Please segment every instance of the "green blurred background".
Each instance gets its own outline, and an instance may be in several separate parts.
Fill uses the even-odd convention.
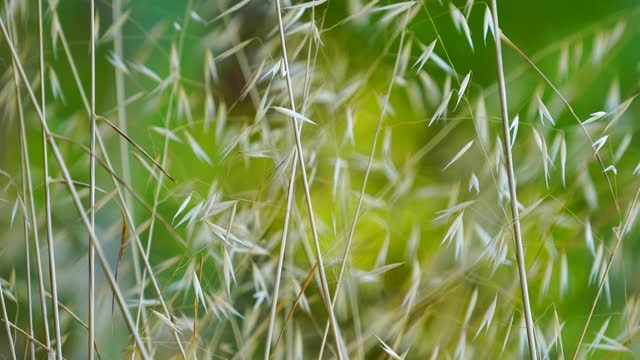
[[[276,176],[272,159],[252,158],[248,161],[238,151],[227,157],[222,155],[228,143],[203,130],[201,105],[206,85],[201,79],[205,62],[202,51],[210,46],[215,55],[246,39],[255,39],[246,49],[252,69],[262,60],[260,47],[273,37],[275,19],[272,3],[254,0],[233,15],[232,26],[221,19],[205,25],[194,20],[191,10],[204,19],[212,19],[237,2],[161,1],[133,0],[124,3],[130,17],[123,26],[124,58],[144,64],[164,78],[168,73],[172,43],[181,44],[180,71],[187,98],[200,106],[191,120],[185,115],[172,118],[171,128],[181,130],[196,124],[191,134],[211,157],[211,167],[194,155],[186,142],[174,144],[166,166],[177,183],[166,185],[158,212],[170,220],[189,192],[205,197],[215,182],[226,200],[256,201],[255,193],[267,192]],[[607,107],[613,87],[619,87],[617,104],[638,93],[640,46],[638,29],[640,6],[636,1],[529,1],[499,1],[501,27],[505,34],[538,64],[562,90],[580,117]],[[359,98],[354,153],[367,155],[380,109],[374,95],[385,92],[397,52],[397,40],[385,54],[396,23],[384,27],[376,16],[335,26],[350,15],[348,1],[330,1],[318,10],[326,15],[317,71],[327,80],[317,83],[337,91],[348,79],[364,73],[384,53],[371,78],[358,90]],[[475,2],[469,21],[475,46],[474,52],[451,23],[450,9],[434,0],[425,2],[434,23],[422,12],[407,26],[412,40],[428,45],[435,37],[435,24],[452,64],[462,76],[471,70],[473,76],[469,91],[486,93],[492,140],[500,133],[493,42],[483,45],[482,24],[485,2]],[[591,210],[579,191],[571,194],[561,185],[557,168],[547,191],[539,177],[527,177],[529,161],[540,161],[532,139],[516,144],[516,164],[521,183],[520,201],[527,205],[540,198],[567,197],[567,207],[545,215],[542,209],[527,227],[527,259],[532,263],[548,244],[542,237],[548,217],[572,216],[589,217],[610,251],[613,241],[610,230],[618,221],[606,184],[595,161],[588,166],[601,203]],[[359,245],[352,256],[354,267],[372,268],[386,235],[377,224],[377,216],[394,225],[391,244],[388,262],[404,261],[406,241],[416,223],[421,223],[421,252],[424,262],[450,262],[433,257],[447,227],[429,226],[437,211],[449,206],[446,194],[431,202],[421,198],[403,199],[386,208],[368,211],[359,224]],[[558,297],[558,281],[554,278],[550,297],[533,298],[534,315],[548,320],[552,308],[562,315],[565,352],[574,348],[595,294],[595,286],[587,286],[592,259],[584,244],[582,230],[559,227],[548,230],[558,249],[569,254],[571,283],[566,298]],[[569,153],[568,170],[571,178],[579,175],[578,163],[590,156],[590,147],[561,103],[511,49],[503,47],[511,114],[521,113],[521,135],[538,121],[531,103],[541,88],[550,110],[558,115],[555,126],[587,153]],[[163,137],[151,127],[163,127],[170,106],[166,96],[153,96],[157,82],[132,70],[127,80],[127,95],[140,94],[128,106],[128,135],[155,157],[162,155]],[[55,70],[64,98],[53,101],[48,111],[51,130],[88,145],[86,112],[61,48],[54,57],[51,46],[47,46],[47,64]],[[331,198],[333,167],[328,159],[343,151],[339,140],[344,130],[343,116],[323,109],[313,111],[326,135],[304,135],[317,147],[319,184],[312,189],[316,212],[328,225],[338,204]],[[388,122],[393,129],[393,160],[402,163],[442,130],[425,127],[438,102],[432,101],[418,110],[404,92],[395,91],[391,99],[396,113]],[[465,122],[427,157],[419,160],[414,187],[455,184],[466,191],[468,171],[482,161],[479,154],[445,174],[441,169],[475,133],[471,123]],[[589,332],[592,336],[609,316],[620,314],[626,302],[640,290],[638,259],[637,226],[624,239],[622,255],[611,276],[611,305],[601,300]],[[216,63],[219,78],[209,85],[219,104],[226,103],[229,130],[236,135],[252,122],[255,112],[249,97],[237,102],[245,84],[237,59],[230,57]],[[90,72],[88,1],[61,1],[56,8],[86,91]],[[627,133],[632,135],[630,147],[616,166],[615,191],[625,213],[639,181],[630,175],[640,157],[638,107],[633,104],[621,119],[609,141],[621,141]],[[11,219],[18,181],[13,185],[4,180],[0,187],[7,186],[0,208],[0,276],[8,280],[13,272],[22,280],[21,226]],[[58,204],[53,218],[65,241],[66,258],[71,268],[60,272],[69,275],[86,268],[85,257],[86,237],[61,185],[54,191]],[[17,119],[8,94],[3,96],[6,105],[0,114],[0,168],[16,179],[20,179],[20,158]],[[96,113],[115,119],[116,100],[113,67],[108,60],[113,48],[108,39],[97,47]],[[178,233],[187,239],[187,247],[179,245],[166,230],[156,231],[151,257],[156,265],[179,254],[190,256],[198,252],[194,232],[179,227]],[[29,76],[34,79],[38,69],[36,16],[17,17],[18,45]],[[619,23],[625,23],[623,36],[598,67],[589,63],[595,34],[613,29]],[[108,235],[104,245],[114,262],[119,244],[117,234],[120,215],[115,206],[100,213],[99,228]],[[42,166],[39,126],[31,109],[27,113],[31,165],[37,177]],[[150,204],[154,198],[155,182],[133,157],[132,186]],[[393,294],[405,288],[412,266],[404,266],[384,277],[383,287],[371,290],[371,294]],[[87,154],[75,145],[60,145],[76,178],[87,182]],[[567,75],[558,75],[558,62],[564,45],[573,51],[576,43],[584,44],[581,65],[572,67]],[[511,274],[481,268],[465,277],[475,284],[485,277],[498,288],[510,283]],[[4,40],[0,44],[0,64],[5,95],[11,87],[11,60]],[[101,33],[111,25],[111,2],[97,2]],[[379,172],[371,177],[367,192],[374,195],[390,181]],[[120,139],[104,130],[108,149],[117,149]],[[349,191],[358,191],[363,171],[352,174]],[[131,264],[124,261],[124,283],[133,285]],[[266,232],[265,238],[276,235],[283,213]],[[105,358],[116,357],[120,350],[103,344]],[[437,83],[445,82],[446,75],[427,65]],[[342,247],[326,242],[327,252],[339,257]],[[110,189],[110,179],[103,171],[97,185]],[[135,215],[141,221],[149,216],[146,210],[136,205]],[[639,348],[633,343],[627,358],[638,358]],[[616,317],[609,327],[624,328],[624,321]],[[350,219],[355,199],[354,194],[344,215]],[[531,294],[539,292],[540,281],[531,281]],[[61,288],[71,289],[74,279],[65,279]],[[161,273],[159,281],[170,283],[170,273]],[[36,13],[35,2],[29,2],[27,14]],[[275,122],[273,128],[288,128],[286,122]],[[219,289],[222,285],[213,278],[209,287]],[[242,297],[237,305],[249,304],[254,300]],[[464,310],[465,299],[452,301]],[[413,51],[409,65],[413,65],[419,54]],[[67,292],[66,299],[73,302],[74,296]],[[339,67],[331,61],[340,58]],[[17,311],[10,303],[9,313]],[[435,50],[442,56],[440,44]]]

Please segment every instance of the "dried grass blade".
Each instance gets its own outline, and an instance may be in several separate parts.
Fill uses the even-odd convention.
[[[139,145],[137,143],[110,121],[104,117],[96,114],[96,119],[102,121],[106,123],[122,137],[133,146],[159,169],[168,179],[174,183],[176,182],[174,178],[170,175],[168,173],[164,168]]]
[[[475,140],[471,140],[464,146],[448,164],[444,167],[442,171],[444,171],[459,159],[466,153],[473,144]]]
[[[421,72],[420,71],[429,59],[431,56],[433,52],[433,50],[437,42],[437,39],[433,41],[427,46],[422,45],[424,44],[420,44],[421,48],[424,50],[418,59],[414,64],[412,68],[419,64],[420,64],[416,72],[417,73]]]
[[[114,277],[115,281],[117,281],[119,272],[119,266],[121,262],[124,255],[125,247],[127,242],[128,226],[127,228],[126,214],[125,216],[124,211],[121,207],[120,209],[122,221],[121,236],[119,252],[115,268]],[[111,308],[112,316],[114,312],[115,298],[112,294],[112,301]]]
[[[293,118],[297,120],[300,120],[314,125],[318,125],[317,124],[305,116],[295,111],[285,108],[277,106],[270,107],[280,113]]]
[[[458,91],[457,96],[457,100],[454,109],[456,109],[461,100],[464,95],[467,88],[468,87],[472,72],[470,71],[463,79],[461,83],[460,88]]]
[[[219,15],[213,19],[207,22],[209,24],[218,20],[239,10],[250,2],[252,0],[242,0]]]

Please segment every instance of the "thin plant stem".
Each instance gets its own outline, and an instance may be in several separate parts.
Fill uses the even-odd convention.
[[[117,107],[118,127],[125,133],[127,133],[128,125],[126,102],[126,94],[125,79],[123,71],[119,67],[114,67],[115,77],[116,97]],[[131,172],[128,153],[128,143],[125,138],[121,138],[120,143],[120,156],[122,177],[129,184],[131,179],[130,170]],[[114,39],[114,53],[119,59],[123,59],[123,43],[121,26],[115,28]],[[114,22],[122,16],[122,0],[114,0],[113,7],[113,16]],[[126,206],[130,206],[130,197],[127,193],[125,197],[127,201]]]
[[[293,160],[287,193],[287,203],[285,211],[285,216],[278,260],[276,278],[274,288],[274,293],[270,311],[269,324],[265,349],[265,354],[264,359],[267,360],[270,358],[271,348],[271,344],[273,337],[277,307],[282,273],[287,247],[287,240],[289,229],[291,211],[293,203],[295,184],[295,176],[297,172],[297,152],[294,152],[294,158]],[[311,53],[313,46],[313,38],[310,38],[308,48],[304,87],[305,91],[302,107],[303,116],[307,107],[308,91],[310,90],[311,78]],[[311,14],[312,24],[315,24],[315,4],[311,9]],[[303,121],[296,126],[300,127],[298,131],[302,132]],[[318,46],[315,53],[317,55]],[[314,65],[316,58],[314,55]]]
[[[45,222],[48,252],[49,270],[53,317],[53,322],[56,345],[56,359],[62,360],[62,341],[59,312],[56,269],[55,250],[53,235],[52,210],[49,176],[49,167],[48,162],[49,158],[48,149],[46,142],[46,135],[43,130],[42,135],[43,181],[45,204]],[[40,76],[41,103],[42,115],[46,123],[46,100],[45,81],[44,50],[43,21],[43,13],[42,0],[38,0],[38,21]]]
[[[153,240],[155,221],[155,215],[157,211],[157,207],[159,195],[162,186],[163,178],[158,179],[158,180],[154,194],[154,199],[152,207],[152,216],[150,225],[148,231],[147,246],[143,251],[143,256],[149,256]],[[141,285],[137,310],[136,322],[136,326],[138,326],[141,317],[144,295],[144,285],[146,281],[147,271],[143,269]],[[168,112],[166,116],[165,126],[166,126],[171,115],[174,95],[175,91],[172,91],[169,102]],[[168,143],[169,139],[165,139],[164,144],[162,167],[166,166],[166,158]]]
[[[292,204],[294,196],[295,180],[295,176],[297,169],[297,152],[293,155],[294,157],[291,169],[291,174],[289,178],[289,184],[287,194],[287,202],[281,240],[274,289],[274,293],[270,311],[269,324],[264,359],[267,360],[270,358],[271,346],[275,321],[280,284],[286,249]],[[302,123],[298,126],[302,127]]]
[[[535,337],[535,330],[529,298],[524,252],[517,198],[516,182],[511,147],[511,141],[509,127],[509,118],[507,104],[507,97],[502,55],[501,42],[498,34],[501,32],[498,20],[498,12],[496,0],[492,0],[493,25],[495,32],[495,44],[500,104],[502,119],[503,135],[506,165],[510,196],[514,238],[516,250],[516,258],[519,275],[524,315],[530,356],[532,360],[537,360],[537,349]]]
[[[147,246],[145,250],[141,249],[145,263],[148,264],[148,258],[150,254],[154,231],[157,209],[159,202],[159,197],[163,182],[163,177],[158,179],[156,188],[154,192],[154,200],[152,208],[152,216],[151,223],[149,227]],[[173,86],[170,94],[169,105],[165,119],[165,128],[168,129],[172,114],[172,107],[178,90],[180,75],[180,69],[172,66],[170,75],[173,79]],[[136,319],[136,327],[138,325],[142,308],[142,304],[144,295],[144,285],[147,272],[147,268],[145,268],[142,275],[141,288],[140,293]],[[174,319],[170,313],[168,307],[162,297],[161,293],[152,273],[151,274],[152,281],[157,292],[164,311],[169,319]],[[162,164],[161,168],[166,168],[166,162],[168,157],[169,137],[165,134],[162,157]],[[176,340],[177,345],[181,355],[185,360],[187,357],[186,352],[177,332],[175,329],[171,329],[172,334]],[[180,37],[179,48],[178,52],[175,56],[179,59],[182,48],[184,31]],[[183,29],[185,26],[190,16],[185,16]],[[191,6],[191,1],[189,1],[187,7],[187,13]],[[175,42],[172,45],[172,51],[175,51]]]
[[[519,55],[547,84],[561,100],[572,116],[577,122],[590,143],[593,143],[592,138],[568,101],[557,88],[526,54],[505,35],[500,32],[500,39]],[[608,262],[605,271],[603,278],[600,283],[598,290],[594,299],[588,316],[572,358],[576,359],[593,315],[598,302],[605,285],[607,276],[622,238],[624,231],[619,232],[615,232],[616,242],[612,251]],[[606,180],[618,214],[622,214],[610,179],[605,169],[604,163],[599,153],[595,151],[595,156],[601,168]],[[629,210],[621,228],[624,229],[627,225],[632,210]],[[638,198],[638,193],[636,193],[631,209]]]
[[[376,126],[367,164],[354,215],[350,227],[336,285],[331,303],[332,311],[335,307],[349,258],[352,244],[363,201],[366,193],[366,189],[372,166],[374,160],[379,136],[382,129],[382,125],[389,106],[390,98],[399,68],[403,52],[402,51],[404,45],[407,25],[411,17],[411,13],[420,7],[409,7],[404,19],[397,53],[391,79],[387,88],[385,99]],[[328,331],[328,323],[324,332],[320,353],[318,358],[321,359],[323,354],[325,344]]]
[[[29,232],[29,216],[26,209],[27,193],[27,177],[26,172],[28,168],[24,146],[23,134],[24,132],[24,122],[22,112],[22,106],[20,97],[18,94],[17,96],[19,116],[21,120],[19,128],[22,149],[21,150],[22,174],[22,181],[23,225],[25,252],[25,263],[27,279],[27,293],[28,317],[29,327],[28,332],[30,337],[34,339],[34,334],[33,330],[34,326],[33,317],[33,299],[31,281],[31,270],[30,266],[31,262],[30,257]],[[35,360],[35,347],[32,341],[30,344],[31,357]],[[16,83],[16,92],[19,87]]]
[[[153,212],[150,206],[142,201],[142,199],[128,186],[126,182],[115,175],[111,161],[99,131],[97,134],[97,143],[100,148],[104,158],[104,162],[96,158],[108,172],[111,176],[119,198],[122,204],[126,201],[120,185],[124,186],[130,194],[134,196],[138,202],[142,204],[149,212]],[[137,251],[142,253],[142,258],[145,272],[149,271],[151,282],[158,295],[159,300],[168,318],[172,317],[162,296],[159,285],[153,273],[145,251],[139,239],[138,233],[135,229],[132,215],[127,207],[123,207],[126,220],[135,235],[134,247]],[[60,39],[66,54],[79,91],[85,107],[88,113],[90,110],[90,106],[84,90],[81,85],[76,66],[72,59],[64,33],[60,29]],[[167,228],[167,230],[171,230],[166,220],[156,213],[152,216]],[[184,239],[177,238],[181,245],[184,245]],[[146,314],[143,312],[141,317],[146,318]],[[175,336],[177,341],[179,341],[176,332]],[[143,280],[141,283],[147,282]],[[143,153],[145,152],[140,148]],[[174,236],[178,235],[173,233]]]
[[[118,67],[114,67],[118,126],[124,133],[128,133],[128,125],[126,95],[126,86],[124,72]],[[121,164],[122,178],[126,184],[131,184],[131,169],[128,151],[128,143],[126,139],[120,138],[120,160]],[[136,281],[139,288],[143,288],[142,276],[139,264],[140,261],[137,247],[131,241],[130,245],[133,262],[133,267]],[[124,54],[123,45],[122,26],[117,26],[114,30],[114,53],[117,58],[122,59]],[[122,15],[122,0],[114,0],[112,9],[113,21],[118,21]],[[123,206],[125,209],[133,211],[133,203],[130,192],[124,192]],[[133,229],[137,228],[132,218],[128,225]],[[143,319],[146,323],[146,313],[142,313]],[[105,152],[105,157],[108,163],[108,157]]]
[[[342,359],[342,348],[340,339],[340,335],[335,316],[331,308],[331,299],[328,287],[321,251],[309,187],[306,171],[300,133],[296,119],[292,117],[292,126],[295,138],[297,157],[300,169],[304,190],[304,192],[316,254],[319,270],[322,297],[328,314],[330,324],[334,337],[336,348],[336,352],[338,359]],[[274,0],[277,16],[285,75],[291,110],[295,112],[295,103],[288,59],[281,5],[279,0]]]
[[[13,63],[14,77],[14,89],[16,93],[16,97],[19,120],[19,136],[21,149],[20,150],[22,168],[21,173],[22,180],[21,183],[22,187],[23,231],[25,250],[25,264],[27,279],[27,286],[28,320],[29,326],[28,331],[31,338],[34,338],[33,327],[33,303],[31,281],[29,231],[29,216],[26,209],[28,188],[27,179],[28,179],[27,172],[29,170],[28,161],[28,154],[25,150],[26,144],[26,139],[24,135],[25,129],[22,101],[19,91],[19,81],[16,76],[17,72],[17,68],[14,59]],[[29,342],[29,348],[32,359],[35,359],[35,347],[33,342]],[[8,3],[5,3],[5,7],[6,13],[9,13],[8,7]],[[12,33],[15,34],[16,32],[12,26]],[[19,195],[17,201],[20,201]]]
[[[152,218],[148,233],[147,247],[143,251],[143,258],[149,259],[148,258],[150,254],[154,231],[157,209],[159,202],[160,191],[162,190],[163,179],[161,176],[158,180],[154,195],[154,200],[152,210]],[[165,128],[169,128],[170,121],[173,111],[172,109],[178,86],[177,79],[179,74],[172,74],[171,76],[176,77],[170,96],[169,105],[165,119]],[[168,155],[169,137],[165,135],[162,158],[162,168],[166,168]],[[140,292],[136,321],[136,324],[138,324],[142,307],[142,302],[144,295],[144,288],[142,288]],[[173,334],[176,339],[181,355],[186,359],[186,353],[176,331],[172,330]],[[162,304],[167,316],[171,317],[169,310],[163,300]],[[142,284],[144,284],[147,273],[146,268],[142,275]]]
[[[136,234],[134,243],[136,251],[142,253],[142,258],[145,272],[140,283],[145,284],[146,272],[149,272],[151,282],[157,294],[166,316],[171,319],[171,315],[164,299],[157,280],[152,271],[151,266],[146,255],[147,251],[143,248],[134,226],[133,216],[127,207],[123,207],[126,220],[132,229],[134,234]],[[111,176],[121,203],[126,202],[120,184],[124,185],[131,194],[151,212],[153,219],[158,219],[165,227],[168,223],[163,219],[147,205],[142,202],[140,197],[130,188],[124,180],[117,178],[114,173],[110,158],[99,132],[96,132],[97,142],[104,157],[104,166],[108,171]],[[90,105],[84,90],[81,85],[76,66],[69,50],[66,38],[60,28],[60,39],[66,54],[79,91],[87,112],[90,112]],[[177,332],[174,332],[175,339],[181,349],[183,348]],[[134,143],[135,147],[143,153],[145,153],[143,149]],[[162,169],[163,165],[159,169],[171,179],[171,177]],[[142,313],[143,320],[146,318],[146,314]],[[122,135],[121,129],[118,129],[120,135]],[[138,328],[138,320],[136,322],[136,328]],[[179,242],[184,245],[184,240]],[[147,345],[151,348],[151,342]],[[140,312],[137,319],[141,316]],[[101,161],[97,157],[96,160]],[[141,297],[143,293],[141,290]]]
[[[17,66],[20,77],[28,93],[31,102],[41,126],[46,135],[48,145],[51,149],[53,156],[57,163],[65,183],[70,193],[72,202],[95,248],[97,257],[105,275],[106,279],[114,293],[119,307],[123,315],[126,324],[140,350],[140,354],[143,359],[150,359],[148,353],[140,335],[137,331],[134,323],[121,290],[115,281],[114,277],[101,245],[90,225],[89,219],[82,204],[81,200],[68,168],[61,153],[56,141],[43,117],[40,107],[21,64],[15,48],[4,23],[4,20],[0,16],[0,31],[6,42],[12,57]]]
[[[548,85],[560,99],[572,116],[576,121],[591,144],[593,143],[593,141],[585,126],[575,112],[572,106],[557,88],[524,52],[510,40],[507,36],[500,32],[500,39],[519,55]],[[622,217],[622,214],[613,185],[610,179],[607,171],[605,171],[605,165],[599,153],[594,150],[594,154],[601,168],[606,181],[618,214]]]
[[[179,237],[168,224],[168,222],[163,218],[137,194],[129,187],[125,181],[117,177],[113,171],[110,160],[103,141],[98,131],[97,134],[97,141],[107,164],[102,164],[108,171],[111,176],[117,191],[120,200],[123,204],[127,202],[119,186],[121,184],[127,188],[129,194],[133,195],[139,203],[143,205],[145,209],[151,212],[154,220],[159,220],[164,227],[178,240],[181,245],[185,245],[185,241]],[[142,278],[139,282],[142,287],[145,282],[146,272],[149,271],[151,282],[158,295],[158,298],[168,318],[172,318],[167,306],[162,296],[159,285],[155,277],[151,271],[151,266],[147,258],[144,254],[146,253],[135,230],[133,218],[127,206],[123,207],[126,220],[132,229],[132,233],[136,234],[133,246],[134,263],[138,263],[136,255],[141,251],[144,268],[144,272]],[[68,60],[74,78],[87,112],[90,113],[90,105],[80,80],[78,72],[72,57],[66,37],[61,28],[59,28],[60,40]],[[177,332],[173,331],[174,336],[183,356],[185,356],[183,347]],[[146,323],[146,314],[141,312],[139,307],[135,327],[137,330],[140,317],[141,316]],[[114,128],[124,139],[125,136],[121,129]],[[139,150],[146,155],[145,151],[133,142],[132,144]],[[164,170],[163,168],[154,162],[167,177],[171,178]],[[144,337],[148,342],[148,347],[151,348],[150,337]],[[141,304],[144,292],[141,290],[139,303]],[[115,127],[110,122],[110,127]],[[136,353],[132,351],[132,356]]]
[[[27,156],[25,155],[24,149],[20,152],[22,164],[22,199],[23,219],[24,245],[25,257],[24,259],[27,272],[27,304],[29,307],[28,313],[29,321],[29,336],[34,337],[33,330],[33,295],[31,291],[31,261],[29,239],[29,215],[26,208],[27,194],[27,177],[26,173],[29,166],[27,163]],[[24,120],[20,121],[20,134],[21,144],[23,144]],[[20,95],[17,95],[18,103],[18,110],[20,113],[20,117],[22,120],[22,106],[20,98]],[[32,342],[30,345],[31,354],[31,358],[35,359],[35,348]],[[18,89],[18,85],[16,83],[16,90]]]
[[[24,199],[29,208],[31,221],[31,228],[33,235],[33,241],[36,265],[40,303],[42,314],[42,320],[45,339],[44,343],[48,351],[51,351],[46,301],[44,285],[44,277],[42,269],[42,263],[40,253],[40,246],[38,230],[38,223],[36,214],[33,182],[31,171],[31,165],[29,157],[28,141],[26,131],[26,126],[22,106],[22,102],[18,94],[18,107],[20,122],[20,133],[22,148],[24,155],[23,161],[24,161],[23,167],[28,193]],[[17,77],[14,77],[16,89],[16,92],[19,93],[19,81]]]
[[[10,325],[10,322],[7,311],[6,306],[2,282],[0,279],[0,305],[7,335],[7,340],[10,353],[12,359],[15,360],[17,359],[16,354],[15,345],[13,341],[13,338]]]
[[[28,142],[22,101],[20,95],[20,86],[18,77],[14,75],[14,83],[17,101],[17,106],[19,118],[19,134],[21,150],[22,172],[22,196],[24,215],[23,227],[25,239],[25,258],[27,269],[28,280],[30,280],[30,251],[29,238],[31,233],[33,236],[33,248],[35,253],[36,269],[40,299],[40,304],[42,315],[42,321],[47,352],[50,350],[50,341],[47,315],[43,274],[39,248],[39,240],[37,226],[37,220],[34,200],[33,185],[29,155]],[[35,340],[32,309],[30,309],[29,319],[30,323],[29,336]],[[29,285],[28,296],[32,300],[31,287]],[[31,344],[32,357],[35,356],[34,352],[33,341]],[[17,74],[17,69],[14,61],[13,66],[14,74]],[[33,306],[33,302],[31,302],[29,307]]]
[[[621,227],[619,227],[617,231],[614,231],[616,239],[615,243],[610,255],[596,294],[586,321],[581,333],[578,343],[572,356],[572,360],[577,359],[580,348],[583,342],[591,320],[607,280],[608,275],[613,264],[613,261],[622,241],[622,237],[626,232],[629,225],[636,205],[640,196],[640,186],[635,194],[633,201],[632,201]]]
[[[126,134],[128,131],[128,123],[126,103],[126,86],[124,72],[118,67],[114,67],[115,75],[115,79],[117,110],[118,127]],[[126,139],[120,138],[120,157],[122,177],[125,183],[131,184],[131,170],[128,151],[128,143]],[[137,284],[140,289],[144,289],[144,283],[139,265],[138,248],[131,241],[131,250]],[[121,25],[115,28],[114,37],[114,53],[117,58],[124,59],[122,29]],[[114,21],[118,21],[122,15],[122,0],[114,0],[112,10],[113,17]],[[122,205],[125,210],[125,214],[129,209],[133,210],[133,203],[129,192],[125,192]],[[135,229],[135,224],[132,216],[128,219],[130,228]],[[143,322],[147,322],[147,315],[144,311],[142,314]],[[108,163],[109,161],[105,151],[105,158]],[[149,347],[152,344],[148,343]]]
[[[95,99],[96,92],[95,75],[95,42],[96,38],[95,29],[95,0],[91,0],[90,5],[90,20],[91,30],[90,51],[91,55],[90,112],[90,170],[89,181],[90,185],[89,192],[89,220],[92,231],[96,233],[95,218],[96,173],[96,163],[94,154],[96,154],[96,123],[95,112],[96,108]],[[94,360],[95,356],[94,346],[95,338],[95,248],[89,240],[89,286],[88,290],[89,302],[88,343],[88,348],[89,360]]]
[[[46,346],[39,341],[24,330],[13,323],[9,323],[11,327],[15,329],[17,333],[18,333],[24,336],[26,341],[33,344],[36,346],[45,350],[47,350]]]

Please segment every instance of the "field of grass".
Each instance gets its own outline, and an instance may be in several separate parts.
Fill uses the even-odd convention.
[[[640,243],[637,216],[640,209],[640,109],[635,98],[640,90],[640,6],[629,0],[593,1],[355,0],[162,0],[4,0],[0,14],[0,359],[515,359],[640,359]]]

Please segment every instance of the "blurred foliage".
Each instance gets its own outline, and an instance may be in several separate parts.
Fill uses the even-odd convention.
[[[336,311],[336,316],[353,357],[379,358],[384,353],[376,336],[409,358],[426,358],[439,350],[440,358],[526,357],[519,284],[517,280],[504,165],[494,42],[482,39],[486,2],[415,1],[410,22],[403,28],[404,11],[387,21],[395,2],[367,1],[329,1],[300,13],[285,0],[286,37],[298,110],[318,125],[305,124],[301,135],[330,292],[333,296],[374,137],[377,145]],[[269,107],[289,107],[274,7],[271,1],[252,1],[225,15],[238,1],[129,1],[123,5],[122,60],[114,57],[112,2],[96,2],[100,25],[96,53],[96,112],[117,124],[177,180],[170,182],[134,146],[123,147],[117,132],[100,122],[99,129],[113,168],[134,193],[122,202],[110,174],[98,166],[97,234],[115,269],[126,207],[134,214],[118,281],[135,315],[142,286],[144,298],[155,302],[157,294],[149,283],[139,284],[143,266],[133,240],[138,234],[141,248],[150,247],[149,260],[188,348],[202,358],[234,355],[257,357],[264,349],[286,205],[286,193],[295,144],[289,119]],[[632,1],[499,2],[501,30],[534,61],[564,95],[582,121],[599,110],[608,114],[587,126],[591,142],[558,97],[516,53],[503,43],[510,117],[520,117],[513,149],[534,317],[540,344],[550,358],[569,357],[574,351],[595,296],[598,277],[615,246],[614,230],[627,217],[635,221],[639,150],[638,104],[624,102],[638,94],[638,5]],[[86,94],[90,93],[89,1],[64,1],[45,4],[45,49],[48,123],[74,179],[87,184],[89,176],[89,140],[89,118],[61,40],[64,36]],[[9,315],[22,329],[28,329],[23,217],[19,122],[11,57],[4,37],[0,43],[0,170],[0,278],[17,301],[7,301]],[[636,339],[639,329],[637,225],[630,221],[584,342],[603,346],[583,355],[596,358],[610,356],[599,330],[630,350],[614,358],[635,358],[640,351]],[[87,235],[62,183],[52,184],[53,214],[60,300],[86,319]],[[298,175],[275,337],[315,260],[302,184]],[[289,358],[304,347],[304,358],[317,355],[327,315],[314,277],[275,356]],[[33,88],[39,93],[37,2],[5,1],[1,19],[17,29],[13,39]],[[119,358],[132,341],[117,308],[111,313],[111,289],[99,273],[98,347],[103,358]],[[23,84],[20,97],[24,106],[41,254],[46,258],[41,130]],[[160,359],[178,354],[169,329],[147,309],[141,330]],[[68,358],[86,357],[86,331],[63,313]],[[119,117],[115,70],[125,68],[127,128]],[[451,19],[454,8],[467,13],[474,49]],[[434,51],[446,65],[431,60],[416,72],[423,49],[438,38]],[[594,141],[609,135],[600,151],[612,188],[594,156]],[[194,274],[198,274],[209,311],[205,314],[194,291]],[[477,334],[493,301],[497,301],[493,323]],[[459,85],[468,73],[471,80],[457,107]],[[451,99],[442,116],[433,119],[448,91]],[[8,356],[7,338],[0,330],[0,355]],[[543,102],[556,123],[538,118]],[[390,81],[393,85],[386,114],[381,115]],[[35,264],[31,263],[33,296],[37,298]],[[325,355],[335,356],[330,330]],[[61,178],[60,170],[50,158],[52,178]],[[563,143],[567,150],[566,171],[560,161]],[[86,210],[88,188],[78,186]],[[194,317],[198,316],[198,335],[191,338]],[[589,226],[593,231],[594,249],[586,240]],[[395,61],[400,61],[400,73],[392,80]],[[442,211],[470,201],[461,211]],[[126,177],[124,158],[130,160],[130,176]],[[461,229],[451,232],[459,215]],[[15,333],[20,350],[25,338]],[[307,59],[316,59],[309,74]],[[556,316],[563,331],[558,339]],[[470,187],[476,177],[479,192]],[[58,21],[65,35],[55,32]],[[229,279],[229,262],[236,278]],[[482,136],[482,117],[488,136]],[[158,304],[145,306],[162,312]]]

